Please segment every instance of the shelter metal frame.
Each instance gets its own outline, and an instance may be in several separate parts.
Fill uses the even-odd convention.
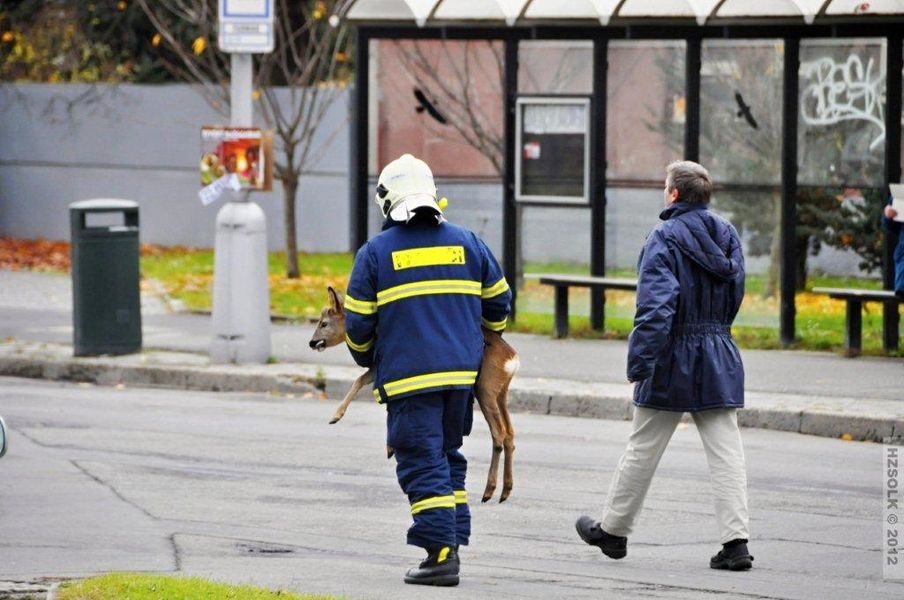
[[[749,24],[697,25],[692,19],[664,24],[615,25],[606,27],[576,26],[488,27],[473,23],[417,27],[409,23],[357,24],[356,87],[352,104],[351,151],[351,246],[356,249],[366,241],[369,191],[368,152],[369,146],[368,81],[369,41],[383,39],[496,40],[504,42],[504,95],[503,244],[503,269],[509,281],[516,281],[518,239],[515,192],[515,113],[518,94],[518,44],[522,41],[545,40],[591,40],[594,60],[591,101],[590,184],[591,275],[605,276],[607,65],[609,40],[684,40],[686,45],[685,81],[686,107],[684,158],[699,161],[700,143],[700,77],[702,44],[705,39],[782,39],[784,44],[783,117],[781,175],[781,228],[780,341],[787,346],[795,341],[796,252],[794,244],[798,166],[798,77],[801,39],[886,38],[885,183],[901,181],[902,57],[904,14],[828,24],[790,24],[781,20]],[[882,287],[893,288],[894,268],[891,255],[897,236],[886,234]],[[599,330],[603,325],[600,318],[604,297],[591,297],[591,325]],[[885,335],[898,332],[898,311],[884,310]]]

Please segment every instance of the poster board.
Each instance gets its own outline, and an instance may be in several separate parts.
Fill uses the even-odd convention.
[[[516,103],[516,132],[515,197],[517,201],[523,202],[589,205],[590,109],[590,97],[520,97]]]
[[[272,191],[273,167],[273,136],[271,131],[263,131],[258,128],[204,126],[201,130],[201,149],[200,168],[201,186],[206,187],[228,175],[235,175],[232,185],[240,190]]]

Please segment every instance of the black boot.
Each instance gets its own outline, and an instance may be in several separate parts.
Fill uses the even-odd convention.
[[[620,559],[626,556],[627,552],[627,537],[611,535],[603,530],[599,522],[596,522],[588,516],[581,516],[576,523],[576,529],[580,537],[585,543],[599,547],[604,554],[609,557],[615,559]]]
[[[456,586],[459,582],[459,573],[460,563],[456,548],[447,546],[434,550],[428,550],[428,557],[416,567],[408,570],[404,579],[405,583],[425,585],[444,586]]]
[[[747,546],[747,540],[733,540],[724,544],[722,549],[716,555],[711,558],[710,565],[712,569],[725,569],[735,571],[751,569],[754,558],[749,553]]]

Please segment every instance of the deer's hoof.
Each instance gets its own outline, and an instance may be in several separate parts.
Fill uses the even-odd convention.
[[[342,417],[333,417],[329,422],[329,424],[334,424],[338,422],[341,418]]]

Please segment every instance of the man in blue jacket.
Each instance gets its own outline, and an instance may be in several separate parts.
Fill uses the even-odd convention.
[[[740,355],[729,330],[743,300],[745,276],[741,242],[733,225],[707,208],[713,186],[708,171],[695,162],[681,161],[668,165],[664,194],[666,203],[661,222],[650,234],[640,255],[636,317],[628,345],[627,379],[635,384],[633,430],[612,480],[601,523],[583,515],[575,525],[584,542],[599,547],[605,555],[618,560],[627,554],[627,542],[661,457],[684,412],[690,412],[701,436],[709,465],[722,548],[709,562],[712,569],[744,570],[752,567],[753,558],[748,551],[749,526],[745,462],[736,411],[744,406],[744,371]]]
[[[405,574],[405,583],[450,586],[459,584],[459,546],[469,544],[470,520],[465,483],[467,463],[459,448],[471,428],[473,389],[484,352],[481,326],[501,333],[505,327],[512,295],[499,265],[484,242],[473,232],[447,222],[437,201],[433,175],[427,164],[407,153],[386,166],[379,177],[375,200],[386,220],[382,232],[362,246],[356,256],[345,299],[347,344],[358,365],[375,368],[374,395],[387,409],[387,443],[396,456],[398,482],[409,500],[413,522],[407,533],[407,543],[427,549],[427,558]]]
[[[893,266],[895,270],[894,284],[893,288],[896,295],[904,297],[904,235],[902,235],[902,226],[901,221],[896,220],[899,216],[897,210],[891,205],[892,201],[890,197],[888,205],[884,209],[883,226],[889,236],[893,232],[898,234],[898,240],[893,252]]]

